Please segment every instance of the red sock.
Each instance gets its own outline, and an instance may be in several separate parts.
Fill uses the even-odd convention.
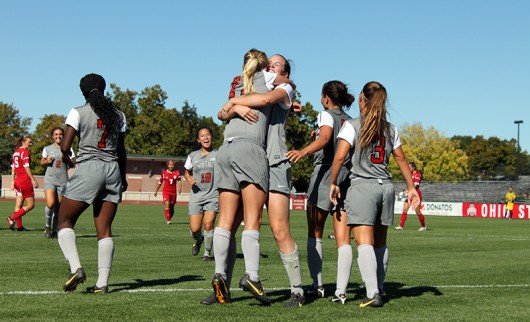
[[[21,217],[26,214],[26,210],[23,208],[22,207],[19,211],[15,212],[14,213],[12,217],[11,215],[11,219],[16,221]]]
[[[22,220],[23,219],[19,218],[15,220],[17,228],[21,228],[23,227]]]
[[[170,213],[169,209],[164,209],[164,213],[167,221],[171,221]]]
[[[419,220],[421,225],[421,227],[425,227],[425,220],[423,214],[420,212],[418,215]]]
[[[407,218],[407,212],[403,212],[401,215],[400,222],[400,227],[404,228],[405,223]]]

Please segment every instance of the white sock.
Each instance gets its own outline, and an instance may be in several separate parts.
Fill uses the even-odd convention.
[[[47,228],[51,228],[52,222],[52,209],[45,207],[44,211],[45,217],[45,227]]]
[[[377,262],[377,267],[378,289],[383,290],[384,281],[386,277],[386,275],[388,268],[389,258],[389,254],[387,246],[386,245],[380,248],[374,248],[375,253]]]
[[[220,273],[226,280],[226,274],[227,262],[229,250],[231,232],[224,229],[218,227],[214,229],[213,244],[215,259],[215,273]]]
[[[108,281],[111,269],[114,252],[114,243],[112,237],[108,237],[102,239],[98,241],[98,279],[95,286],[99,287],[108,286]]]
[[[373,245],[363,244],[357,247],[358,253],[358,260],[357,258],[360,273],[365,284],[367,297],[372,298],[374,297],[375,293],[378,293],[377,268],[377,263]]]
[[[250,279],[253,281],[259,281],[260,259],[260,232],[256,230],[245,230],[242,234],[241,244],[245,262],[245,273],[249,275]]]
[[[352,249],[351,245],[343,245],[337,249],[338,254],[337,267],[337,278],[335,295],[338,296],[342,294],[346,294],[348,284],[352,266],[353,258]]]
[[[209,230],[211,231],[204,231],[204,248],[205,246],[204,256],[210,256],[211,250],[213,246],[213,230]]]
[[[297,245],[295,243],[295,248],[293,252],[289,254],[284,254],[280,252],[281,259],[287,273],[290,283],[291,293],[297,293],[303,296],[302,282],[300,264],[299,257],[299,253]]]
[[[58,242],[61,249],[65,258],[68,262],[70,266],[70,272],[75,273],[78,268],[81,268],[81,266],[76,244],[76,236],[74,230],[70,228],[64,228],[59,231],[58,236]]]
[[[322,264],[323,260],[322,241],[320,238],[308,238],[307,243],[307,260],[309,268],[311,278],[313,279],[313,288],[322,287]]]

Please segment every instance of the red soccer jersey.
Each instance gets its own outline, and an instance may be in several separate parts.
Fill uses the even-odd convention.
[[[412,173],[412,177],[414,185],[415,185],[416,189],[419,189],[419,186],[421,182],[421,176],[420,172],[416,171],[413,171]]]
[[[16,177],[15,178],[17,181],[21,179],[30,179],[24,167],[30,167],[31,160],[29,150],[21,147],[14,152],[12,159],[12,163],[11,167],[14,169]]]
[[[176,194],[176,188],[177,182],[180,178],[180,174],[178,170],[175,170],[170,173],[169,174],[168,170],[164,170],[160,178],[160,184],[164,183],[163,184],[163,194],[177,195]]]

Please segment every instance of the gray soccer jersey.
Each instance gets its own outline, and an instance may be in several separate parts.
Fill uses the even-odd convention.
[[[340,109],[330,109],[320,112],[323,113],[329,113],[333,120],[333,130],[332,137],[328,143],[323,149],[316,152],[314,158],[314,164],[315,166],[320,164],[325,165],[332,165],[334,157],[338,143],[338,139],[337,137],[343,124],[352,118],[348,114]],[[349,154],[344,162],[345,165],[349,164],[350,157]]]
[[[267,145],[266,150],[269,162],[269,166],[273,166],[283,162],[287,160],[287,151],[285,128],[285,124],[289,115],[290,109],[286,109],[276,104],[273,109],[271,113],[270,124],[268,129],[267,140]]]
[[[66,124],[72,127],[77,131],[79,136],[78,153],[76,160],[78,163],[92,159],[97,159],[108,162],[117,160],[116,150],[118,145],[118,132],[125,132],[126,128],[125,118],[122,112],[123,127],[117,131],[107,131],[107,130],[89,104],[85,105],[71,110],[66,120]],[[115,136],[110,134],[115,132]]]
[[[218,194],[217,189],[214,185],[214,168],[216,161],[217,150],[213,150],[203,156],[200,149],[189,154],[185,164],[185,168],[190,171],[192,171],[192,175],[197,183],[192,186],[192,193],[190,196],[190,202],[201,202],[218,198]]]
[[[229,141],[235,139],[244,139],[253,141],[265,147],[269,123],[272,107],[272,105],[264,107],[252,109],[258,113],[258,122],[250,124],[246,121],[239,117],[235,117],[230,120],[229,121],[225,128],[224,135],[225,141]],[[257,93],[268,93],[269,91],[265,83],[264,75],[261,71],[254,74],[253,83],[254,88]],[[235,96],[240,96],[243,89],[243,82],[242,80],[237,83],[235,89]]]
[[[371,144],[369,149],[364,149],[356,148],[353,144],[350,152],[351,156],[351,173],[350,177],[352,180],[357,178],[380,179],[391,179],[391,175],[387,168],[390,156],[391,156],[394,149],[398,147],[394,145],[400,141],[394,124],[389,124],[389,131],[378,142]],[[356,118],[348,121],[352,126],[357,136],[360,132],[361,126],[361,118]]]
[[[53,162],[47,166],[44,179],[45,185],[49,184],[55,186],[64,186],[69,178],[67,173],[68,169],[67,164],[62,161],[62,153],[59,147],[53,144],[47,146],[43,149],[42,154],[43,158],[52,158]]]

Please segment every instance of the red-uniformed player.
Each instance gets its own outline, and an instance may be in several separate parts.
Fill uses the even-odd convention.
[[[10,229],[14,231],[15,223],[18,231],[23,231],[27,230],[23,226],[21,217],[33,209],[35,204],[34,193],[34,188],[38,188],[38,184],[32,174],[30,167],[31,160],[29,150],[29,148],[32,144],[32,138],[28,134],[18,140],[17,144],[18,148],[14,153],[12,159],[12,180],[11,189],[16,192],[16,202],[13,216],[7,217],[8,224]],[[27,205],[23,206],[25,201]]]
[[[172,218],[174,214],[174,206],[176,202],[177,197],[177,193],[180,194],[182,189],[182,184],[180,174],[178,170],[174,170],[175,165],[175,161],[169,160],[167,163],[167,169],[162,172],[158,185],[155,191],[154,196],[156,197],[159,190],[162,185],[163,185],[162,195],[165,206],[164,213],[166,218],[167,224],[170,224]]]

